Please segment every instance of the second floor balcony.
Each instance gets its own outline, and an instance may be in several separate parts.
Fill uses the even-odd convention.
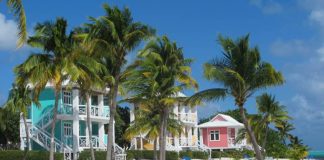
[[[178,116],[180,121],[182,121],[184,123],[196,124],[198,122],[197,115],[198,114],[192,113],[179,113]]]

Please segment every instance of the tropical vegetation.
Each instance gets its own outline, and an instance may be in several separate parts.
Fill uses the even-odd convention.
[[[256,154],[256,159],[262,160],[263,158],[254,133],[244,111],[244,105],[248,99],[258,90],[274,86],[283,84],[284,80],[280,72],[276,71],[271,64],[263,61],[261,59],[260,53],[257,47],[250,47],[249,40],[249,35],[240,38],[235,41],[230,38],[226,38],[222,36],[219,36],[219,42],[223,50],[223,54],[222,58],[214,59],[204,65],[204,75],[207,80],[220,83],[224,88],[213,88],[201,91],[193,95],[188,101],[189,103],[194,104],[200,103],[203,101],[209,101],[218,100],[231,95],[234,99],[235,104],[240,110],[240,114],[242,118],[246,131],[248,134]]]
[[[179,153],[166,151],[167,136],[168,132],[175,136],[182,130],[182,123],[176,120],[171,108],[177,105],[186,105],[195,106],[204,102],[221,100],[227,97],[232,97],[237,108],[222,113],[232,116],[244,125],[236,141],[246,139],[253,146],[256,159],[261,160],[268,156],[279,158],[286,157],[297,159],[305,157],[309,148],[298,137],[291,134],[295,127],[290,123],[291,119],[285,107],[276,100],[274,95],[264,93],[256,98],[256,104],[257,114],[248,114],[245,103],[261,90],[284,84],[284,76],[269,63],[262,60],[258,47],[250,47],[250,35],[243,36],[235,40],[220,35],[218,39],[222,50],[222,55],[204,64],[204,77],[208,80],[215,83],[215,87],[200,91],[188,98],[179,94],[188,89],[198,89],[198,84],[191,75],[191,64],[194,60],[186,58],[182,48],[175,42],[170,40],[166,35],[159,37],[154,29],[142,22],[134,21],[130,10],[126,7],[122,9],[104,4],[104,15],[96,18],[90,17],[88,22],[77,28],[68,31],[67,21],[59,16],[55,21],[46,21],[35,26],[33,35],[27,38],[25,12],[20,0],[7,0],[7,4],[18,18],[19,36],[19,47],[27,40],[27,44],[34,48],[36,52],[29,55],[24,62],[15,67],[14,71],[16,76],[13,88],[10,92],[8,100],[0,110],[0,143],[5,145],[19,143],[19,131],[13,130],[11,126],[19,126],[20,113],[26,129],[27,140],[25,144],[29,145],[27,118],[28,110],[32,103],[38,105],[38,98],[48,83],[53,86],[55,98],[53,110],[53,120],[51,124],[51,139],[50,152],[45,154],[52,160],[56,157],[63,158],[58,154],[54,154],[54,137],[60,94],[63,87],[71,88],[77,86],[81,92],[81,98],[85,99],[90,151],[80,153],[80,159],[102,159],[111,160],[115,158],[114,149],[115,142],[125,147],[129,147],[129,140],[145,133],[145,138],[154,142],[154,151],[128,151],[129,157],[138,158],[150,158],[162,160],[186,156],[191,157],[206,157],[206,153],[188,151]],[[106,152],[95,152],[92,143],[92,124],[90,116],[91,103],[90,98],[94,90],[102,92],[109,98],[109,123],[104,127],[109,136]],[[214,157],[224,154],[236,158],[241,158],[245,154],[252,155],[252,152],[244,151],[212,152]],[[129,124],[130,116],[129,109],[121,107],[117,104],[123,102],[134,104],[136,116],[133,122]],[[144,46],[139,51],[134,61],[129,61],[128,56],[137,50],[139,46]],[[27,156],[27,147],[23,159],[36,156],[45,159],[39,153],[31,152]],[[17,157],[21,157],[21,153],[17,151]],[[116,127],[111,125],[116,121]],[[206,122],[208,118],[200,120]],[[68,82],[66,87],[64,82]]]

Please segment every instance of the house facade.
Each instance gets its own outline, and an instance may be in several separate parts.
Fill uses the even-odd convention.
[[[177,136],[168,133],[166,147],[167,150],[177,151],[184,150],[196,150],[201,149],[199,144],[198,129],[198,122],[197,107],[193,107],[185,106],[180,104],[176,104],[171,111],[175,115],[174,118],[182,122],[183,125],[182,130]],[[144,133],[143,135],[139,135],[131,140],[131,149],[142,150],[153,150],[153,141],[151,141],[145,138],[146,136]],[[135,108],[134,106],[131,110],[131,114],[130,118],[131,122],[135,120],[136,116],[134,113]],[[185,95],[179,92],[178,96],[185,97]]]
[[[90,140],[88,137],[88,128],[86,124],[86,119],[87,115],[86,110],[86,101],[76,86],[71,89],[63,88],[60,93],[55,131],[55,152],[64,152],[64,159],[76,159],[78,154],[84,150],[90,148]],[[34,150],[49,150],[50,146],[51,125],[53,120],[54,108],[54,103],[55,99],[53,86],[47,85],[45,89],[40,93],[39,100],[40,105],[39,107],[34,104],[33,103],[29,110],[28,122],[30,142],[29,149]],[[91,106],[91,111],[90,116],[92,124],[92,145],[95,150],[106,150],[106,146],[109,136],[104,126],[109,123],[109,113],[108,98],[106,97],[104,92],[97,91],[93,91],[90,98]],[[21,142],[26,142],[26,137],[25,128],[21,119],[20,128],[20,134]],[[121,160],[125,157],[124,151],[119,146],[115,145],[115,151]],[[26,143],[21,143],[21,149],[25,148]]]
[[[200,135],[200,140],[203,144],[204,145],[211,149],[223,150],[226,149],[242,149],[244,148],[251,149],[251,145],[247,144],[245,139],[239,142],[235,143],[235,140],[237,136],[240,129],[244,128],[244,125],[233,118],[227,115],[222,114],[218,114],[213,118],[209,121],[205,123],[203,123],[198,126]]]

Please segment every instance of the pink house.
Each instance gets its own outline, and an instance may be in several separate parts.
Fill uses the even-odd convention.
[[[244,128],[244,125],[233,118],[227,115],[222,114],[218,114],[208,122],[198,125],[200,136],[200,140],[204,145],[205,146],[211,149],[217,149],[221,150],[226,149],[234,149],[251,148],[246,144],[246,140],[244,140],[238,143],[235,143],[235,139],[239,130],[240,129]]]

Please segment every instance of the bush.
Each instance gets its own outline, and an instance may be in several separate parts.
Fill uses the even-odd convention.
[[[8,150],[4,151],[0,151],[0,160],[17,160],[22,159],[24,155],[24,151],[18,150]],[[48,160],[49,156],[49,152],[45,151],[28,151],[27,160]],[[63,160],[63,154],[61,153],[55,153],[54,155],[54,159],[57,160]]]
[[[153,159],[154,155],[154,152],[151,150],[128,150],[127,153],[127,160],[138,159]],[[178,153],[173,151],[166,151],[166,159],[171,160],[178,160],[179,158]],[[159,155],[159,152],[158,153]]]
[[[79,156],[79,160],[89,160],[91,159],[91,155],[90,150],[85,150],[81,152],[80,152]],[[95,151],[95,156],[96,160],[106,160],[106,151]]]
[[[209,156],[207,152],[197,151],[180,151],[179,153],[179,157],[181,158],[185,157],[189,157],[193,159],[208,159],[208,155]]]
[[[212,155],[211,153],[212,158],[219,158],[220,156],[222,157],[226,157],[230,158],[239,159],[244,158],[244,155],[248,155],[250,157],[254,157],[254,152],[249,150],[248,150],[245,149],[241,151],[237,150],[233,150],[217,151],[212,151]]]

